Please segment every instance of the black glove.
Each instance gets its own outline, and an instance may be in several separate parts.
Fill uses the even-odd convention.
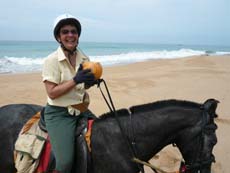
[[[100,79],[96,79],[98,80],[95,80],[91,82],[85,84],[85,89],[89,89],[91,87],[95,85],[99,85],[100,83]]]
[[[81,63],[80,66],[76,74],[73,79],[74,80],[76,84],[84,83],[86,84],[90,84],[94,82],[95,80],[95,78],[93,74],[90,69],[87,69],[83,70],[83,67]]]

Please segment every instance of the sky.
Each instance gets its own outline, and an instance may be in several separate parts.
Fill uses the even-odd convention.
[[[78,18],[82,25],[82,33],[80,41],[101,42],[122,42],[145,43],[176,44],[188,44],[225,45],[230,46],[230,0],[97,0],[70,0],[66,1],[54,0],[11,0],[3,1],[0,2],[0,40],[22,40],[45,41],[54,41],[53,34],[53,21],[59,15],[66,13],[72,14]]]

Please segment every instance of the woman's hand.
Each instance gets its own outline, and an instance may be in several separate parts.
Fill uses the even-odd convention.
[[[81,63],[80,66],[76,74],[73,79],[76,84],[85,83],[86,85],[94,83],[95,79],[94,75],[92,74],[90,69],[87,69],[83,70],[83,67]]]

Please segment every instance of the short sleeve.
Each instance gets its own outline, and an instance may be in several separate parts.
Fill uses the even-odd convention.
[[[43,65],[43,69],[42,74],[43,82],[46,81],[48,81],[58,84],[60,83],[61,75],[58,63],[58,60],[55,58],[47,57],[49,58],[46,58]]]

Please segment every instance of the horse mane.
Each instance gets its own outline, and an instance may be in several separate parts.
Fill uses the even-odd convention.
[[[130,111],[131,113],[131,114],[143,112],[151,111],[162,108],[162,107],[169,106],[179,106],[189,108],[201,108],[202,105],[201,104],[190,101],[183,100],[169,99],[171,100],[166,100],[158,101],[150,103],[139,105],[133,106],[128,109],[123,108],[116,111],[119,117],[120,116],[125,116],[130,115]],[[106,119],[104,118],[114,117],[114,114],[111,112],[107,112],[109,113],[105,113],[100,116],[99,115],[100,119]]]
[[[152,111],[158,109],[159,109],[166,106],[177,106],[189,108],[200,108],[201,106],[201,104],[189,101],[181,100],[169,99],[171,100],[166,100],[158,101],[150,103],[134,106],[130,107],[130,109],[129,109],[132,114],[142,112]]]
[[[130,115],[129,110],[124,108],[122,109],[116,110],[117,115],[120,116],[125,116]],[[98,117],[101,119],[104,119],[112,117],[114,117],[114,113],[112,112],[109,112],[105,113]]]

